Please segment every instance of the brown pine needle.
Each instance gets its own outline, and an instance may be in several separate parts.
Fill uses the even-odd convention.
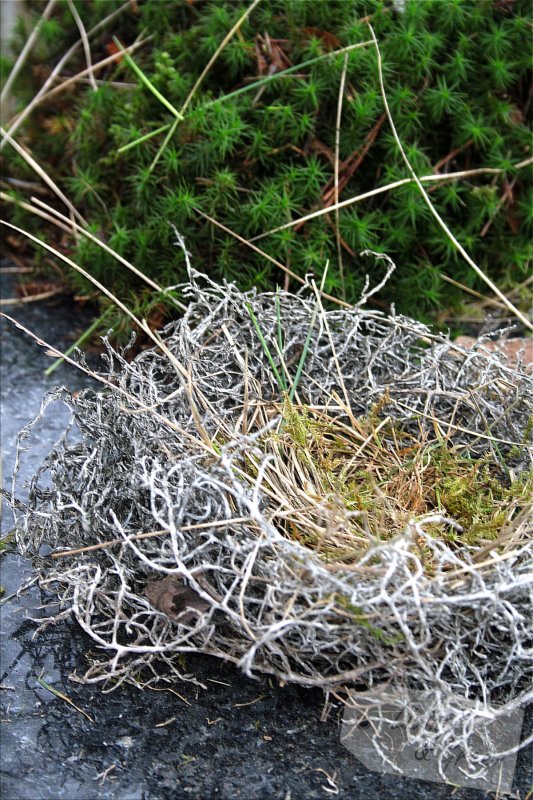
[[[94,723],[94,719],[87,713],[73,702],[72,699],[49,684],[40,677],[36,677],[37,682],[44,688],[73,707],[77,711],[82,714],[92,723]]]

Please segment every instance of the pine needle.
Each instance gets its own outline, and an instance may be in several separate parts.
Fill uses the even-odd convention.
[[[36,681],[44,688],[48,691],[64,701],[74,708],[76,710],[87,718],[89,722],[94,723],[94,719],[87,713],[73,702],[71,698],[66,695],[49,684],[40,677],[36,677]]]

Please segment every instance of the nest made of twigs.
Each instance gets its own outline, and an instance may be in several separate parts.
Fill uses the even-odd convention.
[[[482,348],[466,350],[414,320],[355,308],[317,313],[316,297],[247,293],[193,275],[188,312],[160,334],[162,346],[139,354],[131,363],[108,345],[107,391],[71,397],[64,389],[48,395],[42,408],[61,397],[70,407],[82,441],[61,441],[32,481],[28,506],[16,523],[21,548],[37,550],[44,540],[55,550],[42,569],[42,585],[55,592],[101,649],[84,676],[113,688],[125,680],[147,683],[184,677],[181,659],[186,652],[204,652],[236,663],[249,675],[266,672],[279,678],[336,692],[377,685],[440,690],[467,727],[476,711],[458,712],[453,696],[478,697],[515,707],[530,695],[531,662],[527,660],[532,583],[530,495],[532,377]],[[444,752],[460,740],[444,709],[432,719],[435,742]],[[306,356],[297,388],[294,369],[306,347]],[[272,359],[285,380],[283,392],[272,373]],[[407,735],[419,736],[413,719]]]

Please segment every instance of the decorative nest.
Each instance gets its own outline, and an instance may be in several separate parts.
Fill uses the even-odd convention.
[[[460,743],[471,768],[477,758],[467,745],[476,720],[496,717],[492,702],[509,711],[531,699],[531,595],[533,584],[530,503],[533,378],[479,344],[467,350],[409,318],[352,308],[325,312],[316,287],[305,295],[241,293],[232,285],[218,286],[192,271],[187,313],[158,334],[161,346],[141,353],[130,362],[107,343],[106,390],[85,390],[75,397],[62,387],[46,395],[38,420],[51,402],[60,399],[71,408],[72,425],[31,481],[29,502],[17,519],[17,538],[22,550],[37,553],[43,542],[52,547],[52,555],[40,563],[42,585],[60,596],[63,610],[56,619],[70,612],[101,649],[83,678],[113,688],[125,680],[141,683],[194,678],[183,674],[183,653],[205,653],[232,661],[249,676],[261,673],[346,696],[373,686],[400,692],[415,688],[433,692],[439,701],[404,717],[409,741],[430,743],[443,758]],[[21,433],[20,448],[31,433],[31,425]]]

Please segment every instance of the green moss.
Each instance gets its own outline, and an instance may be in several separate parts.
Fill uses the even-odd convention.
[[[434,474],[434,496],[437,510],[451,517],[463,527],[463,535],[448,531],[447,535],[457,541],[473,545],[496,539],[507,519],[507,515],[511,504],[525,505],[529,503],[533,494],[533,470],[522,473],[511,481],[486,460],[473,460],[450,453],[441,447],[436,452],[433,458]]]
[[[502,176],[432,186],[432,200],[453,232],[487,274],[505,290],[527,278],[532,223],[529,196],[531,169],[516,171],[512,165],[527,158],[532,149],[527,125],[531,8],[525,0],[511,4],[447,0],[407,0],[404,14],[384,0],[322,1],[263,0],[225,47],[154,165],[168,130],[122,153],[120,148],[172,121],[169,111],[123,62],[98,76],[136,85],[132,89],[101,85],[95,93],[83,83],[40,107],[22,131],[35,157],[47,165],[54,180],[71,194],[83,214],[118,251],[154,279],[175,284],[186,278],[183,259],[174,246],[167,222],[173,222],[186,237],[194,264],[214,277],[236,280],[242,288],[272,288],[283,280],[277,268],[198,217],[193,207],[203,209],[244,237],[253,237],[321,206],[332,181],[336,112],[343,57],[327,59],[226,101],[224,96],[248,86],[259,77],[370,37],[363,18],[370,15],[382,52],[387,91],[398,131],[416,171],[427,174],[445,157],[450,171],[486,166],[506,169]],[[325,290],[357,300],[368,266],[357,253],[368,246],[389,254],[399,266],[379,300],[396,302],[397,309],[423,319],[444,305],[457,305],[462,295],[442,278],[442,273],[482,292],[486,289],[433,220],[416,187],[405,186],[340,212],[344,270],[338,268],[334,228],[326,216],[261,240],[260,247],[301,275],[330,263]],[[93,63],[105,56],[113,34],[127,45],[142,33],[153,37],[133,58],[161,94],[179,110],[207,62],[247,5],[238,3],[147,0],[139,5],[140,14],[123,13],[92,46]],[[366,47],[349,53],[340,142],[341,200],[405,177],[406,169],[383,114],[374,49]],[[43,62],[55,62],[77,34],[67,5],[60,3],[17,84],[22,107],[39,84],[31,84]],[[103,251],[80,242],[75,257],[119,296],[140,288],[135,279]],[[87,28],[118,5],[91,1],[76,4]],[[27,168],[17,159],[12,159],[12,174],[28,180]],[[352,170],[368,136],[376,134],[370,149]],[[78,293],[89,288],[80,276],[69,276]],[[85,68],[82,51],[71,70]]]
[[[454,520],[462,529],[435,522],[427,526],[432,535],[456,547],[481,546],[496,539],[510,519],[509,512],[527,507],[533,495],[533,470],[516,476],[492,457],[490,450],[484,458],[473,458],[448,446],[445,441],[425,441],[406,434],[400,424],[390,422],[376,431],[380,414],[387,400],[384,396],[367,415],[357,420],[350,434],[347,427],[339,428],[334,418],[325,420],[311,416],[309,410],[285,401],[283,408],[283,422],[279,434],[268,434],[262,445],[266,454],[275,442],[275,475],[287,471],[277,490],[283,494],[284,479],[291,487],[288,502],[294,509],[283,524],[288,536],[313,549],[325,562],[348,563],[360,556],[370,533],[377,541],[392,537],[404,531],[409,522],[436,513]],[[298,488],[302,490],[301,503],[307,516],[311,497],[321,510],[307,528],[300,514]],[[247,468],[252,480],[257,470]],[[339,528],[338,519],[345,519]]]

